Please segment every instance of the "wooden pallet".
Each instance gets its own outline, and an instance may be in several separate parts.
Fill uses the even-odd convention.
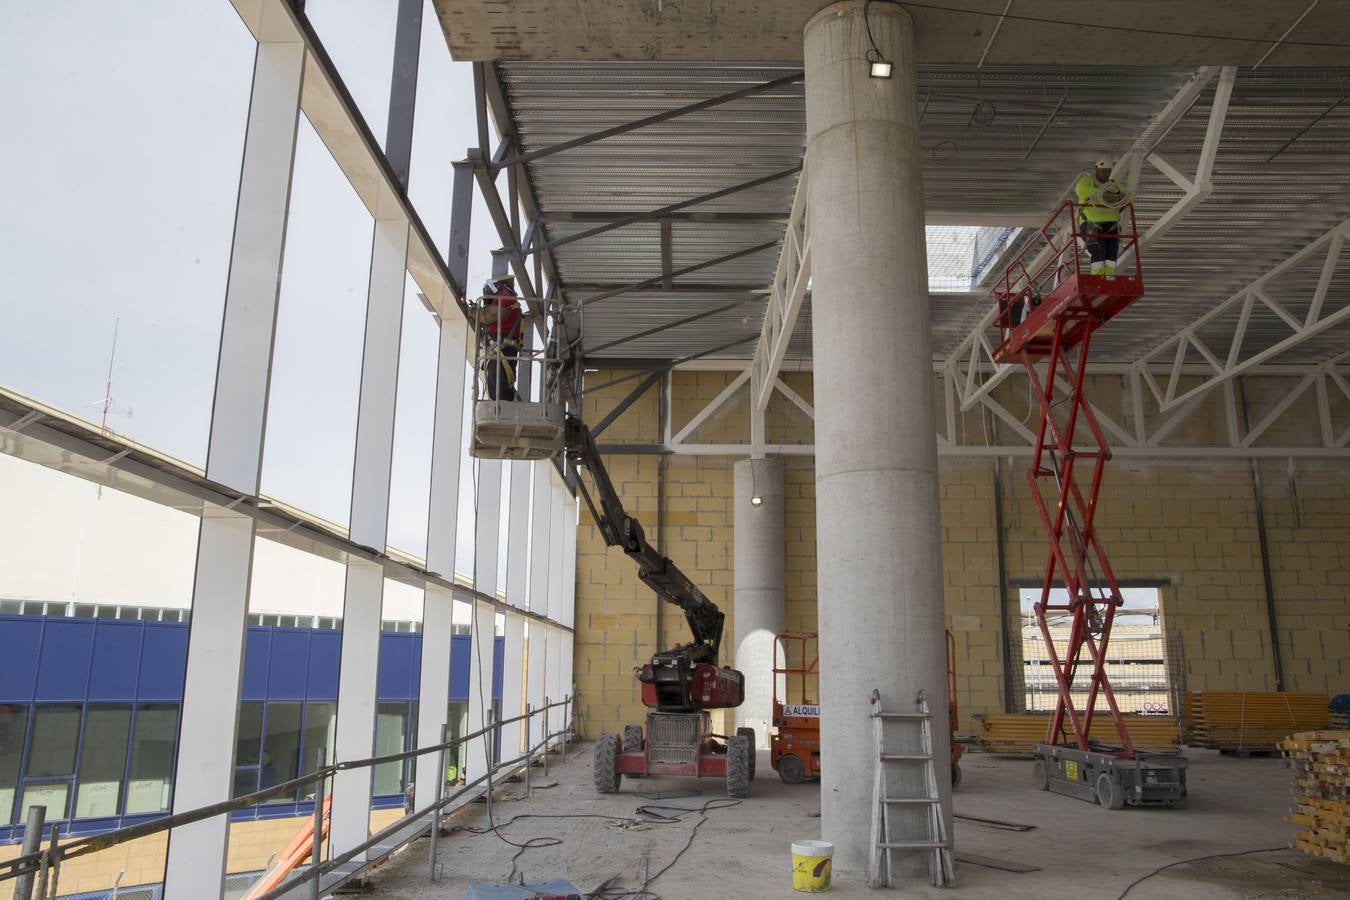
[[[1298,694],[1282,692],[1205,692],[1187,692],[1184,699],[1185,721],[1184,741],[1190,746],[1241,752],[1275,751],[1293,733],[1327,728],[1329,723],[1328,696],[1324,694]]]
[[[1292,787],[1295,805],[1284,820],[1304,827],[1294,835],[1291,845],[1305,853],[1350,865],[1350,730],[1319,730],[1297,733],[1280,742],[1280,751],[1290,762],[1295,781]]]
[[[981,724],[979,741],[982,749],[992,753],[1030,754],[1035,744],[1045,742],[1050,721],[1050,713],[1036,713],[1014,714],[991,713],[984,716]],[[1170,716],[1152,716],[1124,715],[1126,727],[1136,748],[1153,752],[1177,752],[1180,734],[1178,719]],[[1089,739],[1115,746],[1119,741],[1113,722],[1108,715],[1099,715],[1094,717]]]

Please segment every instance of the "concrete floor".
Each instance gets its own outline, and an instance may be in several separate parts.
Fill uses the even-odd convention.
[[[958,863],[956,890],[943,891],[921,883],[903,887],[908,897],[1117,900],[1130,883],[1163,865],[1198,856],[1286,846],[1292,828],[1281,820],[1289,805],[1288,773],[1279,759],[1232,759],[1210,751],[1191,751],[1190,798],[1185,810],[1109,810],[1033,789],[1029,761],[969,753],[963,761],[964,780],[956,796],[956,813],[1036,826],[1031,832],[1011,832],[957,821],[957,850],[1041,867],[1041,871],[1021,875]],[[815,785],[786,786],[780,782],[762,754],[751,798],[736,807],[711,811],[679,863],[650,886],[661,898],[784,898],[796,896],[790,888],[790,841],[819,837],[819,797]],[[669,863],[687,840],[699,816],[691,814],[677,824],[628,826],[598,818],[526,818],[502,829],[515,842],[543,836],[561,837],[562,844],[523,851],[518,867],[528,881],[567,877],[586,892],[617,873],[625,887],[636,887],[644,857],[652,873]],[[1251,900],[1350,897],[1350,868],[1284,849],[1274,852],[1183,864],[1147,879],[1129,891],[1128,900]],[[501,785],[492,809],[498,824],[520,814],[631,816],[646,800],[637,794],[684,788],[702,789],[703,796],[660,801],[691,808],[726,793],[712,780],[676,779],[624,780],[619,795],[597,796],[590,782],[590,744],[583,744],[546,779],[536,770],[535,783],[557,783],[524,802],[522,785]],[[470,883],[508,880],[517,849],[490,835],[458,831],[440,844],[441,881],[427,882],[427,841],[419,842],[380,871],[374,878],[375,895],[392,898],[463,898]],[[836,873],[833,894],[840,897],[874,897],[856,878]],[[481,827],[487,823],[482,805],[455,817],[455,824]]]

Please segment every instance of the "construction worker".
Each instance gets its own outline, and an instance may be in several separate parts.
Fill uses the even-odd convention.
[[[1121,183],[1112,179],[1112,165],[1108,158],[1103,157],[1096,160],[1093,173],[1082,173],[1075,185],[1075,194],[1080,208],[1078,228],[1091,258],[1090,275],[1115,276],[1119,247],[1119,227],[1120,211],[1129,201],[1127,191]]]
[[[516,368],[523,336],[523,312],[517,300],[513,276],[505,275],[490,279],[484,284],[482,303],[479,313],[481,349],[488,396],[491,400],[514,401],[520,399],[515,388]]]

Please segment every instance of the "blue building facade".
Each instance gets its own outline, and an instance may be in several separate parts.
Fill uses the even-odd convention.
[[[188,638],[188,623],[56,616],[0,615],[0,844],[20,840],[25,812],[30,805],[46,805],[48,822],[60,822],[63,835],[97,833],[165,815],[171,806]],[[332,759],[341,639],[339,629],[251,625],[247,634],[233,792],[242,795],[291,780]],[[381,632],[374,754],[395,753],[415,746],[422,638],[417,631]],[[463,728],[469,687],[470,636],[452,637],[449,720],[457,734]],[[373,774],[372,806],[398,806],[412,770],[411,760],[377,767]],[[312,808],[312,792],[305,789],[234,814],[236,819],[295,816]],[[501,701],[503,638],[495,640],[491,683],[493,708]]]

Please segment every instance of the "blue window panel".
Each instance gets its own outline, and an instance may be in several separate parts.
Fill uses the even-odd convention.
[[[0,617],[0,702],[17,703],[29,703],[35,698],[37,666],[43,625],[41,621],[31,617]]]
[[[273,631],[271,636],[270,661],[267,684],[267,699],[304,700],[308,673],[309,631],[286,629]]]
[[[242,693],[241,698],[246,701],[262,701],[267,698],[268,676],[271,643],[274,629],[262,627],[249,627],[246,639]]]
[[[92,670],[88,695],[90,700],[131,702],[135,700],[140,673],[141,649],[144,627],[140,622],[99,622],[96,626]]]
[[[341,632],[329,630],[316,630],[311,633],[308,666],[306,693],[308,699],[314,701],[328,700],[335,701],[337,697],[338,676],[340,664]]]
[[[504,637],[499,636],[494,639],[493,671],[491,695],[493,699],[498,700],[502,699],[502,692],[504,665]]]
[[[454,635],[452,639],[449,699],[463,701],[468,699],[471,645],[471,635]]]
[[[36,699],[40,701],[84,701],[87,696],[94,639],[95,622],[91,621],[68,621],[48,620],[44,629],[38,665]]]
[[[418,674],[416,662],[420,648],[420,634],[386,632],[381,634],[377,694],[378,700],[408,700],[415,697],[413,686],[417,683]]]
[[[141,658],[138,699],[142,701],[181,701],[183,696],[187,650],[188,626],[184,623],[147,623],[143,625],[144,630]]]

